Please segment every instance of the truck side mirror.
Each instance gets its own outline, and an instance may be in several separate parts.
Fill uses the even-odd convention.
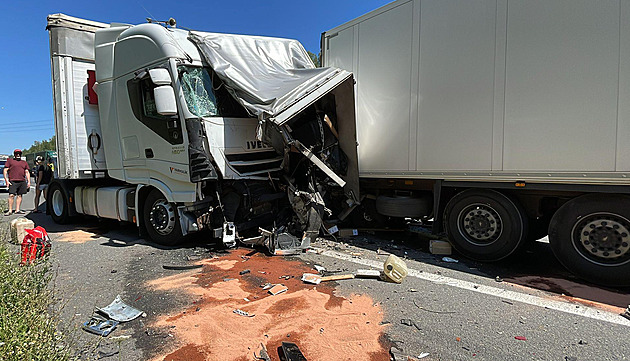
[[[161,85],[170,85],[171,83],[171,79],[170,74],[168,70],[164,68],[156,68],[154,69],[150,69],[149,72],[150,77],[153,84],[160,86]]]
[[[175,95],[173,88],[169,85],[162,85],[154,88],[154,96],[156,108],[157,113],[161,115],[168,116],[177,115],[177,107]]]

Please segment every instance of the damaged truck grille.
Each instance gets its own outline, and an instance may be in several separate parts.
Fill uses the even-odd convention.
[[[232,168],[241,175],[247,175],[262,174],[281,170],[281,165],[283,158],[274,151],[269,151],[242,153],[225,154],[226,159],[230,167]]]

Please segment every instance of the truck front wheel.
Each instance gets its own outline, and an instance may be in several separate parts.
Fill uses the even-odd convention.
[[[49,186],[48,193],[47,201],[48,211],[52,218],[55,223],[60,224],[64,224],[68,223],[70,219],[69,210],[70,205],[68,199],[64,190],[60,184],[54,182]]]
[[[181,242],[183,237],[178,215],[177,210],[173,204],[168,202],[162,193],[159,190],[155,189],[150,192],[145,201],[143,209],[143,218],[144,224],[150,239],[155,243],[166,246],[174,246]]]
[[[564,204],[553,216],[549,228],[549,241],[553,252],[560,262],[570,271],[582,278],[597,284],[612,286],[630,286],[630,197],[623,195],[588,194],[571,200]]]
[[[446,207],[444,217],[445,228],[449,239],[456,250],[467,257],[481,261],[497,261],[509,256],[522,244],[526,237],[527,225],[527,217],[523,209],[517,202],[498,192],[490,190],[484,190],[470,189],[458,194],[450,200]]]

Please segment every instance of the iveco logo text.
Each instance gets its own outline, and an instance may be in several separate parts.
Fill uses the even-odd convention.
[[[264,144],[260,141],[256,140],[252,141],[248,141],[246,142],[247,146],[247,149],[255,149],[268,148],[270,147]]]
[[[186,175],[188,171],[172,167],[168,167],[170,168],[170,172],[173,173],[177,173]]]

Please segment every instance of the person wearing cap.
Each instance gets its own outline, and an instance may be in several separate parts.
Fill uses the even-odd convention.
[[[47,188],[49,183],[52,179],[53,172],[49,165],[50,158],[47,163],[43,163],[43,156],[36,156],[36,184],[35,205],[33,213],[41,213],[38,209],[40,196],[43,192],[45,200],[46,198]]]
[[[30,186],[30,178],[29,167],[26,161],[21,159],[22,155],[22,151],[19,149],[15,149],[13,159],[7,159],[3,172],[4,178],[7,185],[9,194],[8,205],[8,209],[5,213],[6,216],[13,214],[13,205],[15,199],[15,214],[25,214],[20,209],[23,194],[27,193]]]

